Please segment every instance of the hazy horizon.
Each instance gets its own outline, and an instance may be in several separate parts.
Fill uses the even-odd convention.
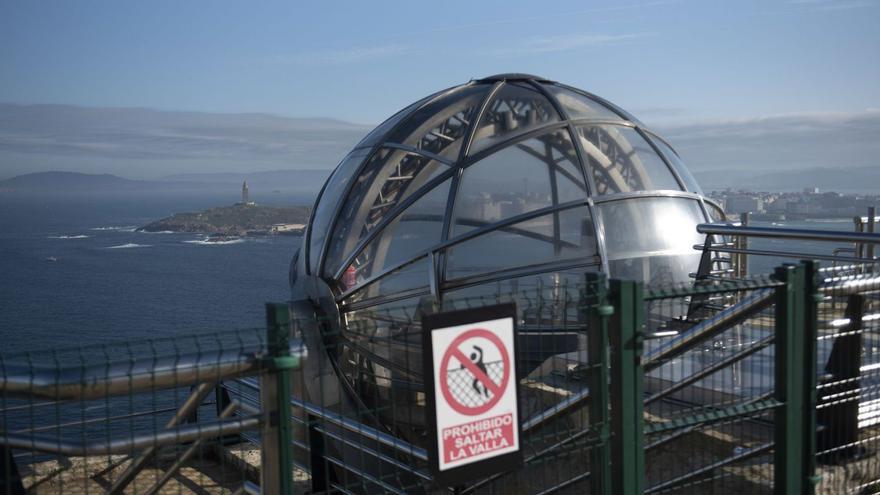
[[[157,179],[177,174],[238,173],[297,170],[332,170],[338,162],[373,126],[326,118],[285,117],[281,115],[162,111],[142,108],[101,108],[70,105],[21,105],[0,103],[0,180],[34,172],[65,171],[95,174],[107,173],[130,179]],[[804,113],[731,120],[709,120],[652,125],[651,114],[640,118],[675,147],[698,178],[729,172],[735,188],[740,178],[753,178],[767,173],[817,169],[852,169],[878,166],[875,159],[880,153],[880,109],[854,113]]]

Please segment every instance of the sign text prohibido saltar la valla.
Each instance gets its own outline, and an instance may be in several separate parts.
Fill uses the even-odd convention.
[[[466,310],[428,315],[423,318],[425,387],[427,403],[426,413],[429,432],[429,457],[434,478],[439,485],[457,485],[468,480],[514,469],[522,463],[520,418],[518,406],[518,386],[516,367],[516,311],[513,303]]]

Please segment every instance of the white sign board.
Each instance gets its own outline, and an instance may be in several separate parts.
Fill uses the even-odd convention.
[[[516,371],[516,347],[515,306],[509,304],[426,316],[424,320],[426,389],[432,470],[438,482],[456,484],[471,478],[489,475],[516,467],[521,462],[520,441],[520,420],[518,406],[518,383]]]

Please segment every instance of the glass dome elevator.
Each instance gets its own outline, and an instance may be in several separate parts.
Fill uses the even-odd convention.
[[[544,331],[549,326],[578,317],[557,303],[584,280],[585,272],[606,272],[610,277],[642,281],[647,285],[687,282],[698,267],[701,254],[692,247],[705,241],[696,231],[696,224],[723,219],[722,209],[706,197],[673,148],[626,111],[595,95],[552,81],[526,74],[503,74],[472,81],[435,93],[406,107],[373,130],[338,164],[316,201],[302,249],[293,260],[290,277],[294,301],[309,301],[325,323],[320,331],[340,380],[352,398],[370,409],[375,402],[392,401],[408,409],[407,417],[375,418],[410,441],[418,442],[423,421],[418,407],[421,390],[420,313],[457,308],[456,301],[483,297],[516,302],[520,313],[520,368],[526,375],[550,357],[582,348],[573,333]],[[540,294],[544,302],[539,309],[519,296],[527,291]],[[530,331],[530,322],[538,321],[542,330]]]

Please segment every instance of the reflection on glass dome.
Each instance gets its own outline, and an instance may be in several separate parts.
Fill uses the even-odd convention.
[[[295,266],[294,300],[308,299],[334,322],[332,359],[361,402],[396,401],[410,411],[409,418],[378,418],[379,422],[393,422],[398,433],[419,442],[422,421],[418,403],[421,389],[420,312],[454,308],[462,298],[487,297],[517,301],[523,326],[531,321],[554,322],[578,317],[549,303],[538,307],[519,299],[524,290],[538,291],[548,302],[565,298],[567,289],[583,282],[585,272],[607,272],[611,277],[641,280],[647,284],[686,282],[697,269],[700,254],[692,248],[702,241],[694,226],[723,214],[707,199],[672,147],[626,112],[595,95],[537,77],[510,73],[477,80],[436,93],[405,108],[370,133],[336,168],[317,201],[303,250]],[[524,335],[524,353],[522,368],[527,374],[551,356],[578,349],[583,344],[564,336]]]

